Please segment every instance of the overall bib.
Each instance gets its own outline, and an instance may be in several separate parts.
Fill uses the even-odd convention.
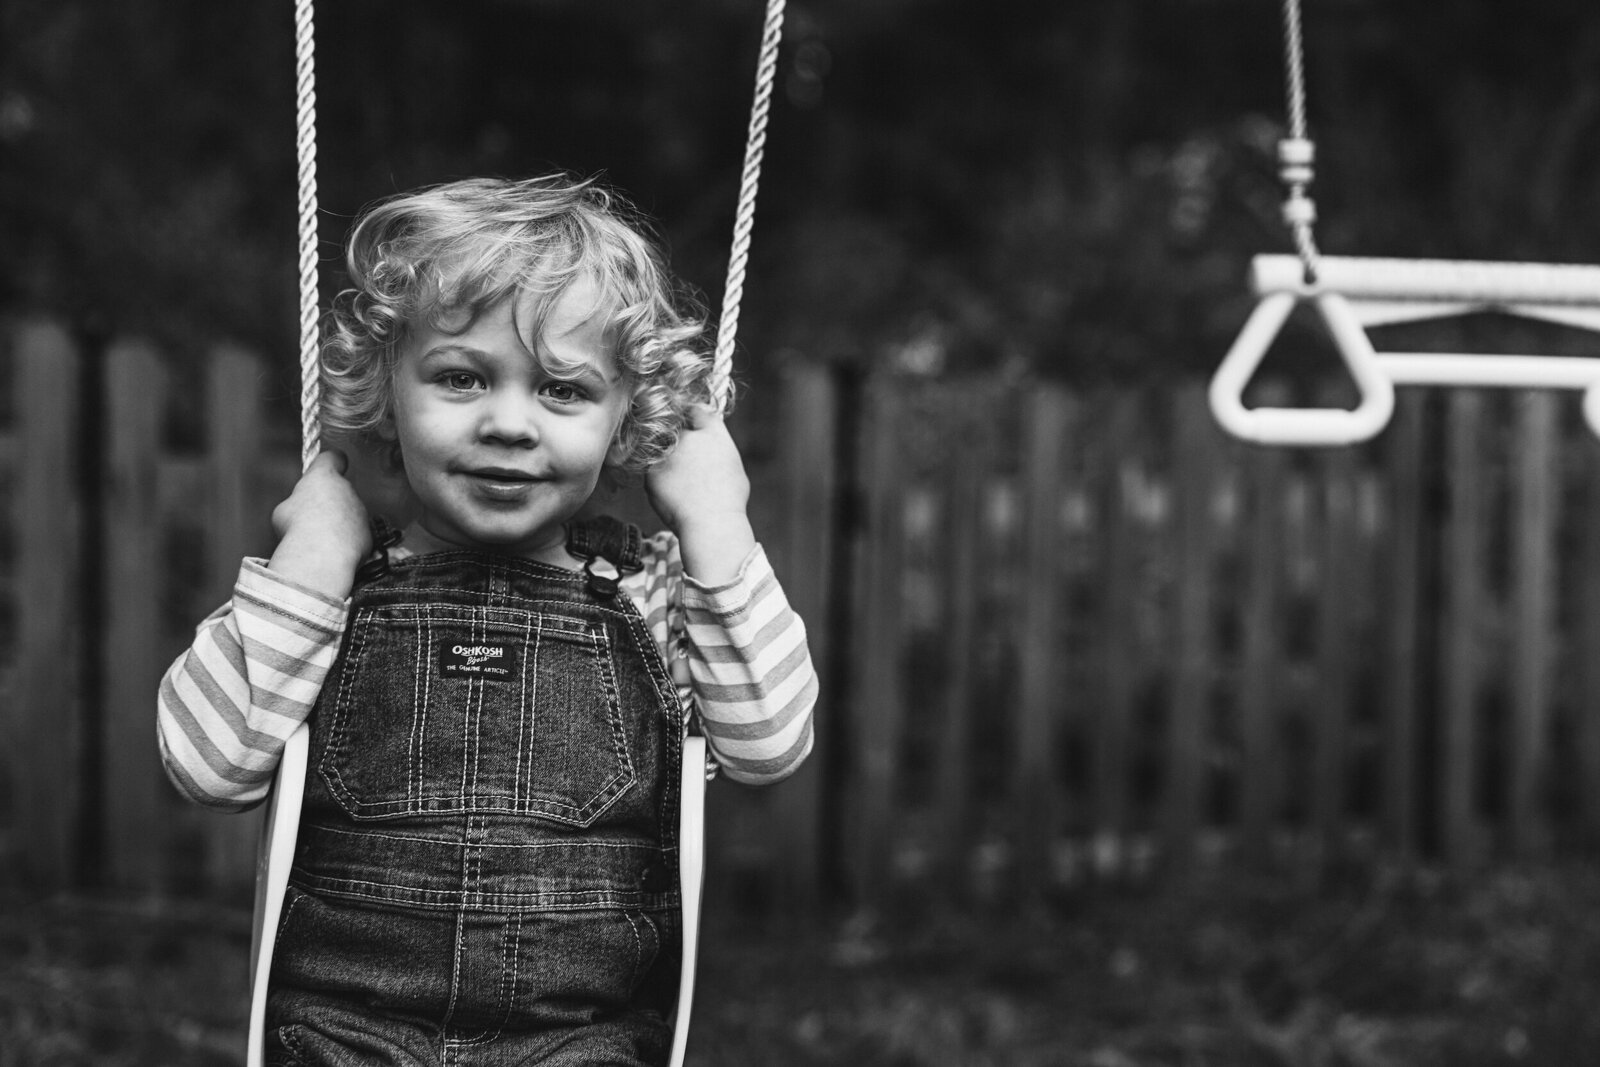
[[[524,560],[466,551],[406,558],[355,590],[345,640],[313,713],[308,781],[296,854],[270,981],[268,1064],[633,1065],[666,1063],[681,948],[677,877],[677,788],[683,729],[678,699],[643,619],[616,583]]]

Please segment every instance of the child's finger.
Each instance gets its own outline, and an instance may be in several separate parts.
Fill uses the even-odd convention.
[[[336,448],[324,448],[314,459],[307,469],[307,473],[317,470],[327,470],[334,474],[343,475],[348,468],[348,460],[346,454]]]

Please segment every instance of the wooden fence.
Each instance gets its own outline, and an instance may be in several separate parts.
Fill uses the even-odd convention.
[[[720,782],[712,791],[712,891],[800,915],[824,903],[878,904],[904,887],[968,897],[1040,893],[1077,882],[1234,861],[1312,872],[1339,855],[1432,856],[1463,864],[1592,848],[1600,832],[1600,540],[1589,528],[1600,495],[1600,450],[1565,397],[1538,393],[1403,394],[1395,422],[1374,445],[1325,451],[1270,451],[1225,441],[1204,410],[1200,385],[1075,393],[1036,382],[854,380],[798,365],[736,417],[756,484],[756,523],[808,628],[823,681],[816,756],[792,780],[762,791]],[[203,380],[174,381],[162,354],[132,341],[87,354],[54,325],[24,322],[0,334],[0,728],[0,863],[35,886],[91,881],[138,890],[235,895],[247,893],[257,816],[218,816],[184,805],[160,774],[153,726],[157,680],[206,612],[225,598],[240,555],[270,550],[267,517],[297,473],[292,432],[263,415],[262,368],[246,354],[223,347],[205,359]]]
[[[0,596],[6,622],[0,653],[0,721],[11,740],[0,760],[0,864],[34,887],[99,882],[139,889],[184,891],[241,886],[251,877],[257,816],[220,818],[181,802],[160,771],[154,728],[154,698],[161,674],[191,638],[197,621],[227,598],[241,555],[270,552],[269,510],[294,482],[297,456],[271,444],[263,418],[263,378],[258,360],[226,346],[207,354],[204,379],[173,381],[168,361],[147,343],[117,341],[103,351],[86,351],[57,325],[32,322],[6,327],[0,345],[0,484],[5,486],[0,558]]]
[[[1590,527],[1600,492],[1600,450],[1567,394],[1528,392],[1403,393],[1397,418],[1379,441],[1359,448],[1291,451],[1246,446],[1223,438],[1205,408],[1202,385],[1075,394],[1029,381],[1006,386],[878,381],[869,389],[859,437],[863,527],[853,541],[849,679],[822,724],[851,759],[833,790],[848,813],[837,821],[851,889],[866,901],[921,875],[968,893],[1040,891],[1092,877],[1121,878],[1224,859],[1315,874],[1331,861],[1378,854],[1473,864],[1492,858],[1532,860],[1594,846],[1600,829],[1600,539]]]

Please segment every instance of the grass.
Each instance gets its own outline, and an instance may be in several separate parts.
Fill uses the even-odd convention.
[[[11,895],[0,902],[0,1067],[220,1067],[242,1063],[249,943],[249,912],[186,902],[132,901],[113,897],[74,895],[40,899]]]
[[[1432,871],[1369,871],[1341,886],[1306,892],[1270,880],[1215,876],[1181,890],[1096,887],[1043,904],[965,913],[912,901],[884,916],[859,915],[800,934],[771,934],[747,918],[709,914],[689,1063],[701,1065],[980,1065],[1088,1067],[1484,1067],[1505,1064],[1565,1067],[1595,1061],[1600,1029],[1600,873],[1586,866],[1453,877]],[[140,902],[80,895],[46,899],[6,898],[0,911],[0,1066],[201,1067],[241,1063],[248,930],[246,912],[182,902]]]

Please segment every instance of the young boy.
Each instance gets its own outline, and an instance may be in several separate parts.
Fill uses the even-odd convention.
[[[394,198],[368,211],[353,230],[347,259],[353,283],[332,313],[324,345],[324,426],[384,453],[409,490],[411,518],[399,539],[378,538],[334,451],[320,455],[272,517],[280,539],[270,561],[245,560],[232,601],[207,618],[162,683],[158,718],[163,758],[173,783],[196,803],[237,811],[263,800],[286,737],[303,720],[312,723],[310,768],[293,873],[278,936],[269,1003],[268,1063],[661,1064],[667,1058],[677,970],[676,777],[688,712],[673,680],[692,685],[702,729],[725,774],[755,784],[790,774],[809,751],[816,683],[803,632],[756,541],[745,510],[750,486],[737,450],[710,401],[702,322],[684,309],[655,249],[623,205],[594,184],[556,177],[517,182],[473,179]],[[649,539],[584,509],[604,477],[638,471],[665,531]]]

